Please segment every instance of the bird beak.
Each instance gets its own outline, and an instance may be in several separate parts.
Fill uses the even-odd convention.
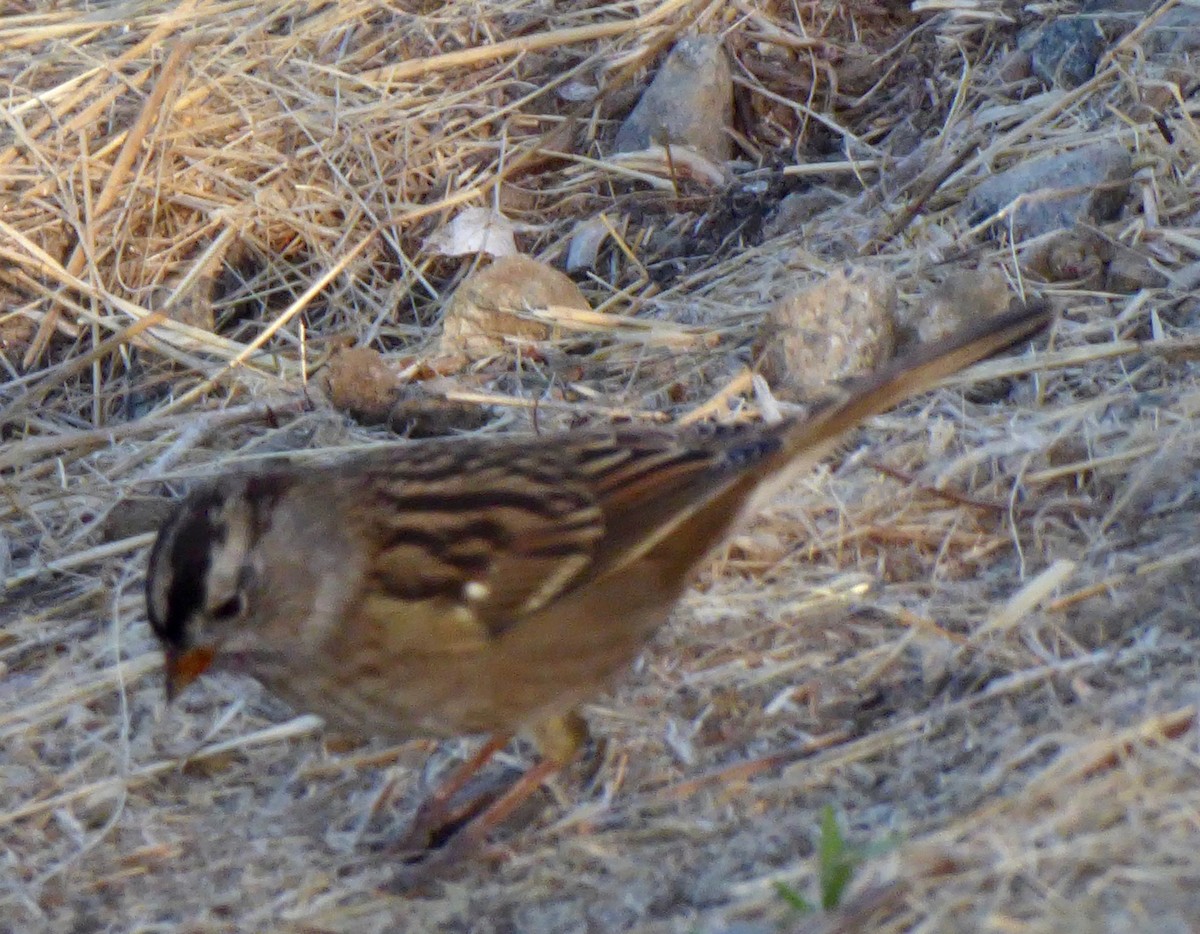
[[[166,696],[169,704],[180,693],[210,667],[214,658],[214,649],[210,646],[200,645],[182,651],[169,649],[166,654],[165,666],[166,676]]]

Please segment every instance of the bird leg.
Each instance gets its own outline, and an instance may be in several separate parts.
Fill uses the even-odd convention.
[[[502,793],[471,817],[470,813],[478,808],[478,800],[462,808],[471,819],[450,836],[442,846],[432,850],[417,864],[398,876],[390,887],[393,891],[406,889],[413,885],[431,881],[434,873],[471,855],[485,843],[490,833],[507,819],[551,777],[574,759],[588,736],[586,722],[576,712],[570,713],[539,723],[532,732],[541,754],[540,760],[523,774]],[[482,749],[465,765],[474,764],[478,768],[487,758]],[[489,745],[501,737],[495,736]]]
[[[481,747],[469,758],[457,766],[454,770],[420,805],[408,831],[398,847],[402,852],[424,851],[449,829],[452,834],[454,828],[480,810],[480,800],[476,799],[457,809],[452,808],[454,799],[486,763],[510,741],[511,733],[495,733],[490,735]]]
[[[422,861],[422,866],[436,867],[453,864],[477,851],[486,841],[489,834],[540,789],[543,783],[561,769],[561,764],[549,759],[542,759],[524,773],[503,793],[449,838],[447,842]]]
[[[425,891],[438,882],[444,871],[476,854],[494,828],[505,820],[522,804],[539,789],[542,783],[562,768],[560,764],[548,759],[543,759],[524,773],[505,791],[448,838],[440,847],[428,849],[423,857],[396,870],[382,889],[389,894],[402,895]]]
[[[541,758],[506,790],[449,839],[438,855],[439,861],[453,861],[482,845],[491,831],[501,824],[542,786],[544,782],[575,759],[588,736],[586,721],[575,711],[539,722],[531,731]]]

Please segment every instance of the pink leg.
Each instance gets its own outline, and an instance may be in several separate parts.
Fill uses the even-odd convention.
[[[426,871],[455,863],[471,855],[484,845],[490,833],[508,819],[512,813],[540,789],[544,782],[560,770],[562,765],[551,760],[544,759],[529,769],[498,798],[460,830],[452,836],[446,844],[421,862],[421,870]]]
[[[512,734],[498,733],[491,735],[473,755],[462,763],[423,801],[401,846],[405,850],[424,850],[429,844],[430,837],[442,827],[455,822],[457,815],[451,808],[453,800],[484,765],[509,742]],[[473,801],[464,809],[469,813],[473,806]]]

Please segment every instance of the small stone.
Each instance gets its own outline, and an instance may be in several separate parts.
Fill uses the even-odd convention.
[[[167,519],[174,507],[174,501],[165,497],[153,497],[149,498],[130,498],[119,501],[103,519],[100,523],[99,530],[101,541],[105,542],[118,541],[155,530]]]
[[[1105,36],[1109,45],[1113,45],[1146,19],[1153,9],[1161,5],[1162,0],[1084,0],[1080,8],[1079,13],[1093,20]]]
[[[1014,82],[1026,80],[1033,74],[1033,62],[1032,53],[1026,50],[1018,49],[1002,60],[999,69],[999,76],[1002,81],[1009,82]]]
[[[1066,16],[1054,20],[1040,31],[1031,50],[1033,72],[1048,85],[1074,89],[1094,77],[1096,63],[1104,48],[1104,38],[1092,17]]]
[[[333,407],[342,411],[361,424],[382,425],[409,438],[438,437],[464,431],[476,430],[488,421],[488,410],[484,406],[447,398],[451,392],[464,388],[452,379],[435,375],[437,370],[423,360],[414,382],[401,378],[398,365],[371,348],[356,347],[337,350],[318,376],[318,384]],[[411,374],[413,367],[405,366],[406,374]],[[464,358],[459,360],[461,368],[466,362]]]
[[[17,314],[0,316],[0,354],[5,354],[12,362],[21,358],[32,340],[36,331],[36,323],[18,312]],[[9,308],[19,307],[20,302],[4,300],[4,307]]]
[[[413,384],[405,387],[387,419],[389,429],[410,438],[440,437],[478,430],[489,421],[489,408],[481,405],[447,398],[448,392],[462,388],[449,378],[439,378],[420,384]]]
[[[696,36],[679,40],[637,105],[618,130],[614,146],[617,152],[630,152],[645,149],[652,145],[690,147],[709,160],[719,163],[732,158],[732,141],[727,131],[733,116],[732,78],[728,60],[719,40],[712,36]]]
[[[1132,294],[1142,289],[1167,287],[1168,278],[1150,263],[1149,259],[1135,249],[1110,240],[1094,230],[1082,228],[1070,231],[1064,231],[1038,243],[1021,261],[1025,273],[1049,282],[1067,282],[1077,288],[1094,291],[1106,291],[1119,294]]]
[[[806,191],[790,193],[781,200],[764,226],[764,239],[769,239],[796,231],[804,224],[826,210],[842,202],[842,198],[836,193],[826,188],[813,188]]]
[[[1165,13],[1156,23],[1149,27],[1143,37],[1143,46],[1148,53],[1157,57],[1178,57],[1200,50],[1200,7],[1181,3]]]
[[[401,395],[402,383],[398,373],[378,351],[368,347],[353,347],[336,350],[320,373],[319,384],[335,408],[346,412],[357,420],[366,424],[377,424],[386,421]]]
[[[513,339],[532,342],[549,339],[551,332],[549,323],[521,318],[518,313],[527,309],[559,306],[587,310],[591,307],[574,282],[560,271],[523,255],[502,258],[464,280],[451,298],[444,316],[440,353],[448,355],[460,353],[472,359],[490,356],[505,350]]]
[[[186,294],[178,295],[173,285],[162,285],[154,288],[146,300],[146,307],[152,311],[163,311],[170,319],[182,324],[212,332],[215,328],[215,318],[213,306],[214,277],[207,275],[203,275],[192,283],[192,286]]]
[[[190,266],[171,272],[162,283],[151,288],[145,300],[146,307],[152,311],[163,310],[173,321],[212,332],[215,328],[214,302],[222,273],[242,256],[243,245],[222,241],[213,249],[206,250],[196,261],[204,264],[199,271]]]
[[[1080,11],[1085,14],[1091,14],[1132,15],[1136,17],[1142,14],[1148,14],[1152,9],[1160,4],[1161,0],[1085,0]]]
[[[958,331],[971,322],[993,317],[1008,310],[1011,300],[1011,291],[1002,270],[993,267],[988,269],[963,269],[952,272],[934,289],[927,304],[921,307],[919,320],[909,322],[920,343],[931,343]]]
[[[208,754],[201,757],[188,758],[182,765],[181,771],[185,775],[197,778],[211,778],[226,773],[239,762],[239,755],[234,749],[221,752]]]
[[[1107,270],[1106,289],[1110,292],[1121,294],[1132,294],[1144,289],[1166,288],[1169,283],[1167,276],[1154,267],[1146,256],[1133,249],[1122,244],[1116,244]]]
[[[1168,281],[1173,288],[1182,292],[1200,291],[1200,260],[1173,269]]]
[[[781,399],[802,400],[820,396],[830,383],[872,371],[893,355],[896,339],[896,290],[893,281],[880,272],[862,268],[839,271],[820,284],[782,299],[767,313],[754,344],[753,355],[773,390]]]
[[[594,269],[598,258],[600,248],[604,241],[612,233],[610,228],[599,216],[577,222],[572,232],[565,265],[569,272],[576,272]]]
[[[1086,227],[1061,231],[1038,243],[1023,259],[1023,267],[1026,272],[1046,282],[1069,282],[1082,289],[1099,290],[1104,287],[1106,266],[1112,255],[1112,244],[1104,237]]]
[[[981,182],[967,199],[964,207],[968,222],[974,225],[1004,209],[1015,212],[1011,222],[1012,235],[1018,242],[1059,229],[1074,227],[1081,222],[1114,220],[1128,196],[1132,173],[1132,161],[1128,150],[1119,144],[1102,143],[1019,163]],[[996,225],[999,230],[1010,230],[1007,216]]]

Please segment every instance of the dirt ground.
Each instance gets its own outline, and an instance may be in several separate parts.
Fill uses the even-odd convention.
[[[971,931],[1200,931],[1199,587],[1200,455],[1196,274],[1200,257],[1200,109],[1178,61],[1150,54],[1148,22],[1110,35],[1093,77],[1075,88],[1047,87],[1013,64],[1032,14],[999,2],[899,5],[749,2],[365,2],[183,0],[178,3],[0,3],[0,297],[0,931],[568,932]],[[165,503],[195,478],[299,449],[323,456],[400,433],[499,432],[618,420],[756,419],[763,401],[744,376],[760,319],[773,303],[852,264],[895,283],[903,331],[919,331],[937,297],[970,318],[993,287],[1050,298],[1061,314],[1049,338],[978,367],[864,427],[824,466],[785,492],[717,558],[619,688],[586,710],[598,747],[498,836],[490,850],[422,894],[385,893],[395,862],[386,853],[428,788],[478,740],[388,746],[329,735],[243,677],[214,675],[168,706],[142,596],[146,552]],[[605,218],[612,229],[590,271],[573,277],[602,322],[558,328],[537,346],[466,362],[443,354],[440,314],[476,258],[439,256],[429,239],[466,206],[496,208],[512,221],[520,251],[561,269],[578,219]],[[1080,268],[1130,256],[1155,273],[1134,284],[1048,275],[1007,215],[980,219],[962,210],[986,178],[1013,164],[1102,142],[1130,152],[1128,190],[1114,218],[1083,223]],[[675,40],[695,32],[718,37],[733,66],[737,171],[724,184],[673,174],[669,161],[634,173],[608,158],[617,127]],[[345,345],[371,347],[394,380],[391,412],[375,420],[329,403],[329,360]],[[795,898],[816,899],[825,808],[863,859],[836,908],[804,914]],[[786,194],[804,206],[791,224],[771,221]],[[531,761],[520,745],[500,756],[494,772]]]

